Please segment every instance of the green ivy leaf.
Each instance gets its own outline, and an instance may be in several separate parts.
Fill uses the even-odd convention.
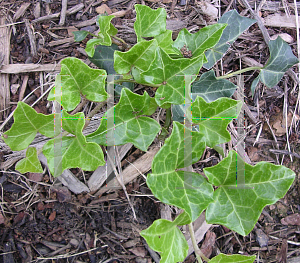
[[[114,54],[114,61],[115,59],[114,67],[115,71],[120,74],[125,74],[129,73],[132,68],[133,67],[134,67],[141,71],[144,71],[148,70],[151,64],[155,57],[155,52],[157,48],[157,41],[154,39],[150,41],[143,41],[138,43],[132,47],[129,51],[125,52],[116,51]]]
[[[203,65],[206,69],[210,69],[215,63],[223,57],[224,53],[226,53],[230,45],[226,43],[232,44],[238,37],[240,35],[249,27],[257,21],[239,15],[236,10],[232,10],[227,12],[219,19],[218,24],[222,24],[226,23],[228,25],[224,30],[222,35],[218,43],[212,48],[205,52],[206,57],[208,61],[207,63]]]
[[[89,33],[90,32],[83,30],[79,30],[81,31],[76,31],[72,32],[74,36],[74,40],[77,42],[83,41],[85,39]]]
[[[163,8],[158,8],[157,10],[153,10],[149,7],[145,5],[141,5],[137,4],[136,6],[135,4],[136,16],[136,21],[134,24],[134,29],[136,33],[137,37],[137,41],[139,42],[143,40],[142,37],[153,37],[157,36],[166,31],[166,15],[167,17],[166,10]]]
[[[61,70],[60,74],[61,78],[62,93],[61,98],[61,105],[68,111],[73,110],[79,104],[81,99],[81,95],[85,96],[88,100],[96,102],[101,102],[106,100],[108,96],[105,90],[106,71],[98,69],[92,69],[79,59],[70,57],[62,60],[61,63]],[[55,99],[55,89],[52,89],[49,94],[48,99],[50,101]]]
[[[158,252],[161,252],[161,258],[160,263],[169,262],[167,263],[174,262],[182,262],[186,258],[188,251],[188,245],[186,240],[184,236],[174,223],[168,220],[164,219],[159,219],[154,221],[152,225],[148,228],[140,232],[141,236],[146,240],[150,248]]]
[[[242,101],[237,101],[232,99],[226,98],[220,98],[213,102],[207,103],[202,97],[198,97],[192,105],[192,122],[199,125],[199,131],[205,135],[204,139],[207,146],[212,147],[218,144],[230,141],[231,137],[227,129],[228,124],[234,119],[237,118],[242,106]]]
[[[211,71],[203,73],[198,81],[195,81],[192,85],[192,90],[191,88],[193,102],[195,100],[197,96],[200,96],[208,102],[211,102],[217,100],[217,99],[222,97],[226,97],[230,98],[233,94],[237,87],[236,85],[235,85],[231,82],[225,79],[217,79],[213,70],[211,70]]]
[[[111,20],[116,16],[112,15],[108,15],[110,16],[98,16],[97,23],[98,27],[99,25],[100,30],[98,34],[98,38],[92,39],[87,42],[85,50],[89,57],[93,57],[95,50],[95,46],[100,45],[109,46],[113,45],[112,44],[111,36],[116,35],[118,31],[111,23]]]
[[[292,51],[290,46],[284,41],[283,41],[281,37],[276,38],[278,39],[269,41],[270,58],[267,63],[260,72],[259,78],[267,87],[271,88],[275,86],[281,79],[286,71],[292,66],[298,63],[299,61]]]
[[[253,263],[256,258],[256,256],[252,256],[236,255],[226,255],[221,253],[217,256],[213,258],[208,262],[213,263]]]
[[[93,57],[89,57],[90,61],[96,65],[99,69],[104,69],[107,73],[108,75],[112,74],[112,75],[116,74],[115,70],[114,69],[114,53],[119,50],[118,46],[114,44],[110,45],[112,46],[106,46],[100,45],[96,47]]]
[[[174,44],[172,37],[172,31],[170,30],[166,30],[166,31],[159,35],[154,37],[154,39],[156,39],[158,43],[158,46],[162,48],[167,54],[171,54],[180,55],[182,58],[181,52],[177,49],[173,47],[173,42]]]
[[[132,74],[135,80],[139,83],[149,85],[159,86],[156,92],[155,97],[157,104],[161,107],[169,103],[172,104],[180,104],[184,103],[185,97],[185,76],[188,75],[197,75],[199,72],[203,64],[206,60],[204,54],[192,59],[185,58],[177,59],[172,59],[159,47],[156,52],[156,57],[150,67],[148,71],[142,73],[137,70],[133,70]],[[192,80],[195,80],[196,76],[194,76]]]
[[[128,143],[132,143],[138,148],[145,152],[155,138],[160,129],[160,125],[155,120],[148,117],[143,117],[144,113],[149,113],[150,101],[150,97],[145,91],[142,96],[134,93],[124,87],[121,93],[121,97],[119,103],[112,108],[110,108],[102,119],[99,128],[91,134],[86,137],[88,141],[96,142],[97,144],[110,146],[117,145],[122,145]],[[107,116],[114,116],[114,126],[107,129]],[[114,130],[114,140],[107,141],[107,132]]]
[[[192,34],[185,28],[180,31],[177,38],[174,42],[173,46],[179,50],[184,47],[184,44],[192,53],[192,57],[196,57],[200,55],[206,50],[210,48],[211,48],[217,44],[221,36],[223,31],[227,25],[225,24],[218,23],[216,24],[207,26],[201,29],[196,33]]]
[[[227,129],[228,124],[234,119],[237,118],[242,106],[242,102],[234,100],[227,98],[220,98],[212,102],[208,103],[201,97],[198,96],[191,106],[192,112],[192,117],[191,121],[196,124],[199,124],[197,130],[205,135],[203,139],[206,143],[206,145],[213,148],[215,145],[230,141],[231,137]],[[180,122],[184,122],[184,116],[190,119],[191,113],[185,113],[185,105],[172,105],[172,111],[173,119]]]
[[[152,163],[152,174],[147,176],[147,185],[155,196],[162,202],[170,205],[174,205],[184,210],[189,216],[192,221],[196,220],[196,219],[212,200],[213,190],[212,185],[208,183],[203,176],[192,172],[179,171],[178,169],[186,167],[198,161],[203,153],[206,144],[202,141],[203,137],[203,134],[197,132],[193,132],[185,128],[185,126],[177,122],[173,122],[173,128],[172,133],[158,153],[155,156]],[[192,151],[187,153],[185,151],[185,147],[187,147],[187,142],[184,141],[185,132],[191,133],[191,143]]]
[[[52,137],[56,136],[54,129],[54,114],[49,115],[45,115],[38,113],[28,105],[23,102],[18,102],[18,105],[14,113],[14,122],[10,130],[6,131],[3,135],[2,138],[9,147],[14,151],[20,151],[26,149],[34,139],[37,133],[38,132],[47,137]]]
[[[261,162],[253,166],[246,163],[240,166],[236,165],[243,162],[242,158],[234,151],[230,151],[228,156],[222,160],[219,164],[213,167],[205,168],[204,172],[210,183],[219,187],[214,193],[214,202],[210,203],[206,211],[206,222],[213,224],[219,224],[224,225],[230,229],[244,236],[248,235],[255,225],[264,207],[275,203],[281,198],[283,198],[293,182],[296,174],[291,170],[285,167],[265,162]],[[245,184],[237,187],[236,183],[237,179],[237,174],[244,174],[245,178]]]
[[[96,170],[100,166],[105,165],[104,156],[100,146],[98,144],[91,142],[87,142],[85,137],[82,132],[85,122],[85,118],[84,113],[80,112],[74,115],[70,115],[64,109],[62,112],[62,128],[66,131],[74,135],[75,136],[64,136],[59,139],[55,138],[50,140],[45,144],[43,148],[43,152],[47,159],[49,168],[51,172],[54,177],[60,176],[62,172],[66,169],[79,167],[87,171],[92,171]],[[55,148],[58,143],[61,145],[61,151],[60,156],[57,156],[56,157]],[[59,163],[55,163],[56,158],[59,157]],[[61,166],[62,169],[56,169]]]
[[[26,158],[23,159],[18,162],[17,163],[15,167],[16,170],[23,174],[27,172],[40,173],[44,172],[43,171],[42,167],[38,158],[37,152],[36,148],[32,147],[29,147],[26,152]]]
[[[174,221],[174,224],[178,225],[178,226],[190,224],[192,222],[189,215],[184,211],[182,213],[178,215]]]

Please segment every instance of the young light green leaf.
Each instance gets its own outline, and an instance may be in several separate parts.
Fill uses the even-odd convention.
[[[225,79],[216,79],[213,69],[211,71],[203,73],[198,81],[195,81],[192,85],[192,90],[191,88],[193,102],[195,100],[197,96],[201,96],[207,102],[211,102],[216,100],[219,98],[224,97],[228,97],[230,98],[233,94],[237,87],[236,85],[235,85],[231,82]]]
[[[202,133],[194,132],[189,130],[183,125],[177,122],[173,122],[173,128],[171,136],[166,140],[164,145],[155,156],[152,163],[152,174],[147,176],[147,185],[155,196],[162,202],[170,205],[174,205],[184,210],[189,216],[192,221],[196,220],[196,219],[212,200],[213,190],[212,185],[208,183],[202,175],[193,172],[179,171],[178,169],[186,167],[198,161],[203,153],[205,146]],[[187,143],[184,139],[185,137],[185,133],[191,134],[191,151],[186,152],[185,147],[188,147]]]
[[[158,8],[157,10],[153,10],[149,7],[145,5],[141,5],[137,4],[136,6],[135,4],[136,16],[136,21],[134,24],[134,29],[136,33],[138,42],[142,41],[142,37],[153,37],[157,36],[166,31],[166,10],[163,8]]]
[[[95,46],[100,45],[109,46],[113,45],[112,44],[111,36],[116,35],[118,31],[111,23],[111,20],[116,16],[112,15],[108,15],[110,16],[98,16],[97,23],[98,27],[99,25],[100,30],[98,34],[98,38],[91,39],[87,42],[85,50],[89,57],[93,57],[94,55],[95,50]]]
[[[203,64],[206,60],[204,54],[192,59],[185,58],[177,59],[172,59],[159,47],[156,52],[156,56],[148,71],[142,72],[133,69],[132,74],[135,80],[139,83],[149,85],[159,86],[156,92],[155,97],[157,104],[161,107],[169,103],[172,104],[183,104],[185,99],[185,79],[186,75],[196,75],[198,74]],[[192,81],[197,77],[194,76]]]
[[[118,104],[112,108],[110,108],[102,119],[99,128],[91,134],[87,136],[87,140],[91,142],[96,142],[97,144],[110,146],[117,145],[122,145],[128,143],[132,143],[138,148],[145,152],[155,138],[160,129],[160,125],[155,120],[148,117],[141,116],[148,112],[150,105],[150,97],[145,91],[142,96],[132,92],[126,88],[123,87],[120,100]],[[107,126],[107,116],[113,116],[114,120],[114,124],[111,128]],[[113,131],[114,139],[107,140],[107,133]]]
[[[100,166],[105,165],[104,156],[100,146],[95,143],[86,141],[86,137],[82,133],[85,122],[85,118],[84,113],[80,112],[74,115],[69,115],[64,109],[62,112],[62,128],[66,131],[74,135],[75,136],[63,136],[60,140],[54,139],[50,140],[45,144],[43,148],[43,152],[47,159],[49,168],[53,176],[56,177],[60,175],[66,169],[79,167],[87,171],[92,171],[96,170]],[[60,158],[56,155],[55,148],[58,142],[61,148]],[[60,167],[61,166],[61,170],[55,168]],[[58,163],[55,162],[58,160]]]
[[[184,46],[189,49],[192,53],[192,57],[196,57],[200,55],[206,50],[216,45],[220,39],[221,36],[223,31],[227,25],[226,24],[216,23],[218,24],[211,25],[204,27],[201,29],[196,33],[192,34],[185,28],[180,31],[177,38],[174,42],[173,46],[179,50],[181,50]]]
[[[134,67],[141,71],[144,71],[148,70],[151,64],[155,57],[155,53],[158,45],[157,46],[157,41],[154,39],[150,41],[143,41],[138,43],[132,47],[129,51],[125,52],[116,51],[114,54],[114,61],[115,59],[114,67],[115,71],[120,74],[125,74],[129,73],[132,68],[133,67]]]
[[[218,43],[212,48],[206,51],[205,54],[208,62],[203,65],[206,69],[210,69],[217,61],[221,59],[228,49],[230,45],[226,43],[232,44],[238,37],[240,35],[249,27],[256,22],[255,20],[240,16],[235,9],[225,13],[220,19],[218,23],[222,24],[224,23],[229,24],[224,30],[222,35]]]
[[[38,132],[47,137],[53,137],[56,135],[54,129],[54,114],[49,115],[45,115],[38,113],[28,105],[23,102],[18,102],[18,105],[14,113],[14,122],[10,130],[6,131],[3,135],[2,138],[9,147],[14,151],[20,151],[26,149],[34,139],[37,133]]]
[[[231,137],[227,129],[228,124],[234,119],[237,118],[242,106],[242,102],[234,100],[227,98],[220,98],[213,102],[208,103],[201,97],[197,97],[192,106],[192,122],[199,125],[199,131],[205,135],[204,139],[207,146],[212,147],[218,144],[230,141]]]
[[[76,31],[72,32],[74,36],[74,40],[77,42],[83,41],[89,33],[90,32],[83,30],[79,30],[81,31]]]
[[[91,39],[87,42],[86,46],[85,51],[89,57],[93,57],[95,52],[95,46],[101,45],[103,44],[103,40],[99,38],[94,38],[92,39]]]
[[[33,147],[29,147],[26,152],[26,157],[18,162],[17,163],[15,167],[16,170],[23,174],[27,172],[40,173],[44,172],[43,171],[42,167],[37,155],[37,151],[36,148]]]
[[[180,55],[182,56],[180,51],[177,49],[173,47],[173,42],[174,44],[172,37],[172,31],[170,30],[166,30],[166,31],[159,35],[154,37],[154,39],[156,39],[158,43],[158,46],[162,48],[167,54],[173,54]]]
[[[292,51],[290,46],[284,41],[283,41],[281,37],[277,37],[277,39],[269,41],[270,58],[267,63],[260,72],[259,78],[267,87],[271,88],[277,84],[281,79],[286,71],[292,66],[298,63],[299,61]]]
[[[168,220],[164,219],[159,219],[154,221],[152,225],[148,228],[140,232],[141,236],[146,240],[150,248],[158,252],[161,252],[161,258],[160,263],[167,263],[182,262],[186,258],[188,251],[188,245],[186,240],[184,236],[174,223]]]
[[[100,45],[96,47],[93,57],[89,57],[90,61],[96,65],[99,69],[104,69],[107,73],[108,75],[112,74],[112,75],[116,74],[115,70],[114,69],[114,53],[119,50],[118,46],[114,44],[110,45],[112,46],[106,46]]]
[[[214,202],[210,203],[206,211],[206,222],[213,224],[219,224],[224,225],[230,229],[244,236],[248,235],[255,225],[262,211],[265,206],[273,204],[285,195],[295,178],[295,173],[291,170],[285,167],[265,162],[261,162],[253,166],[243,162],[242,158],[234,151],[230,151],[228,156],[222,160],[219,164],[213,167],[205,168],[204,172],[210,183],[219,187],[214,193]],[[237,185],[237,176],[244,176],[245,185]]]
[[[106,71],[98,69],[92,69],[79,59],[70,57],[62,60],[61,63],[61,70],[60,74],[61,78],[62,93],[61,98],[61,105],[68,111],[74,110],[79,103],[81,99],[81,94],[86,98],[91,101],[97,102],[101,102],[107,99],[108,95],[105,90]],[[49,92],[48,100],[55,100],[55,88]]]
[[[217,256],[213,258],[208,262],[213,263],[252,263],[255,261],[256,257],[255,255],[253,256],[235,255],[226,255],[221,253]]]

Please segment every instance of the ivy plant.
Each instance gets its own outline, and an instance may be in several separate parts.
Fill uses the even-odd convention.
[[[164,144],[154,158],[152,164],[152,171],[147,177],[147,184],[156,198],[162,202],[180,208],[183,212],[172,221],[161,219],[156,220],[151,226],[140,233],[153,250],[160,252],[162,262],[170,263],[183,261],[188,253],[187,241],[177,226],[188,225],[193,239],[192,224],[205,209],[207,223],[221,224],[243,236],[248,235],[254,227],[264,207],[274,203],[284,196],[294,181],[295,176],[294,172],[283,166],[262,162],[252,166],[244,162],[237,152],[233,150],[215,166],[203,169],[205,176],[194,172],[184,170],[199,160],[207,147],[213,148],[232,140],[226,126],[239,115],[243,102],[230,99],[237,87],[226,78],[252,70],[256,70],[260,73],[251,85],[252,94],[259,80],[268,87],[276,86],[286,70],[298,62],[289,45],[279,37],[269,42],[270,57],[265,66],[246,68],[217,78],[211,67],[221,59],[235,40],[256,21],[240,16],[235,10],[225,13],[217,23],[203,28],[193,34],[182,28],[174,42],[171,30],[166,30],[166,11],[161,8],[154,10],[144,5],[135,5],[136,17],[134,28],[137,38],[137,43],[126,51],[120,51],[118,46],[124,45],[128,47],[125,41],[116,36],[117,30],[111,22],[114,16],[98,16],[97,23],[100,28],[99,34],[87,42],[86,51],[91,61],[100,68],[93,69],[77,58],[66,58],[61,61],[61,71],[57,78],[56,87],[48,94],[48,100],[58,102],[63,109],[61,113],[48,115],[40,114],[23,102],[19,102],[14,114],[14,123],[10,129],[3,134],[2,138],[13,151],[26,150],[26,157],[15,165],[15,169],[22,173],[43,171],[38,156],[42,151],[47,158],[49,169],[53,176],[59,176],[66,169],[78,167],[87,171],[92,171],[105,164],[104,157],[101,146],[121,145],[130,143],[145,152],[160,132],[160,139],[164,140]],[[89,122],[83,112],[78,112],[77,108],[83,99],[97,103],[94,113],[109,99],[115,94],[108,89],[108,85],[114,85],[114,89],[120,96],[118,103],[106,111],[97,130],[85,136],[83,132]],[[204,257],[194,241],[194,247],[198,261],[221,262],[254,262],[256,256],[232,255],[220,254],[211,259]],[[49,138],[41,150],[29,147],[38,132]],[[163,128],[153,116],[158,107],[166,109],[166,120]],[[133,91],[134,84],[144,85],[152,88],[155,94],[152,98],[146,91],[141,95]],[[90,33],[86,31],[74,32],[76,41],[81,41]],[[244,178],[244,185],[237,185],[237,177],[240,173]],[[200,75],[198,74],[203,67],[210,70]],[[71,114],[74,109],[78,113]]]

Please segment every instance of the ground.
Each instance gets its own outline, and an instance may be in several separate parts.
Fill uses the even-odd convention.
[[[22,175],[14,169],[15,162],[20,158],[1,142],[0,210],[0,262],[8,263],[17,262],[154,262],[156,257],[138,233],[151,225],[153,221],[165,215],[174,217],[178,211],[173,207],[162,205],[152,194],[145,183],[145,178],[137,173],[126,183],[126,191],[129,195],[137,218],[135,219],[123,189],[107,191],[104,184],[101,189],[77,194],[67,186],[51,176],[45,166],[42,174],[29,173]],[[94,32],[98,29],[92,19],[104,11],[119,14],[111,21],[119,31],[117,36],[125,40],[129,45],[133,45],[136,39],[133,29],[135,19],[134,4],[138,3],[148,5],[153,8],[164,7],[167,11],[168,28],[174,31],[174,38],[182,28],[186,27],[193,33],[206,25],[213,24],[226,11],[235,9],[244,16],[251,16],[245,4],[248,0],[238,1],[215,1],[208,12],[201,8],[201,2],[193,0],[135,1],[112,0],[106,1],[43,1],[0,1],[0,61],[1,105],[0,118],[1,132],[7,131],[13,123],[10,113],[15,110],[17,102],[25,98],[25,102],[30,105],[37,101],[33,108],[39,113],[50,114],[52,109],[46,99],[48,90],[54,82],[54,76],[58,71],[56,67],[60,60],[67,57],[78,57],[93,67],[84,51],[87,39],[80,43],[74,42],[72,31],[83,29]],[[250,85],[256,75],[244,74],[245,130],[245,153],[253,164],[263,161],[286,165],[296,173],[296,179],[286,196],[275,204],[268,206],[264,209],[254,230],[247,236],[243,237],[222,226],[214,225],[203,233],[199,246],[209,258],[220,253],[254,255],[258,258],[257,262],[300,262],[300,233],[299,166],[299,85],[294,76],[299,72],[297,66],[293,66],[291,74],[286,74],[279,85],[269,90],[261,85],[253,98],[250,91]],[[214,68],[218,76],[257,63],[265,64],[269,56],[268,49],[260,29],[256,23],[240,37],[231,47],[231,51]],[[290,45],[295,55],[300,48],[297,44],[297,35],[298,25],[294,22],[289,24],[290,18],[295,15],[295,3],[290,0],[279,1],[248,2],[252,8],[258,7],[258,12],[270,37],[280,33]],[[213,150],[207,150],[201,160],[192,167],[201,174],[204,168],[217,164],[220,160],[218,153]],[[138,162],[146,154],[133,147],[124,152],[121,164],[123,170],[129,166],[128,162]],[[80,182],[87,184],[93,173],[84,173],[79,169],[70,169]],[[274,14],[280,14],[286,18],[281,26],[266,21]],[[61,2],[67,3],[67,14],[64,22],[59,14],[62,8]],[[283,116],[287,117],[290,130],[289,137],[282,126]],[[137,86],[136,90],[141,94],[145,90],[153,97],[154,89]],[[236,124],[235,120],[228,129],[234,136]],[[193,253],[184,262],[196,262]],[[150,148],[161,145],[161,141],[157,138]],[[162,113],[156,115],[163,124],[165,117]],[[237,141],[231,141],[225,148],[231,149]],[[35,63],[41,67],[38,71],[30,68]],[[140,169],[146,169],[145,174],[150,170],[145,162]],[[27,68],[23,69],[13,64],[27,64]],[[234,77],[229,79],[236,84],[238,80]],[[83,109],[87,111],[94,106],[89,105]],[[11,65],[4,72],[4,65]],[[44,68],[47,64],[53,71]]]

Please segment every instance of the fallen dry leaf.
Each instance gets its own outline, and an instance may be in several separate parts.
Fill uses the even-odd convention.
[[[110,8],[105,4],[102,4],[102,5],[96,8],[96,12],[99,14],[104,14],[105,12],[109,15],[113,13],[112,12]]]
[[[216,237],[216,235],[215,233],[208,230],[206,234],[205,239],[201,247],[201,251],[203,252],[205,256],[209,258],[212,252],[212,249],[214,245]]]
[[[140,247],[136,247],[128,250],[134,254],[134,255],[142,257],[145,257],[147,253],[145,249],[146,248]]]
[[[49,218],[50,222],[54,221],[56,217],[56,211],[54,211],[50,214]]]
[[[0,213],[0,224],[4,224],[5,220],[4,215],[3,217],[2,213]]]
[[[41,182],[43,178],[43,173],[29,173],[28,178],[29,179],[35,182]]]
[[[296,225],[300,226],[300,214],[296,213],[294,214],[293,214],[281,219],[281,223],[284,225]]]

